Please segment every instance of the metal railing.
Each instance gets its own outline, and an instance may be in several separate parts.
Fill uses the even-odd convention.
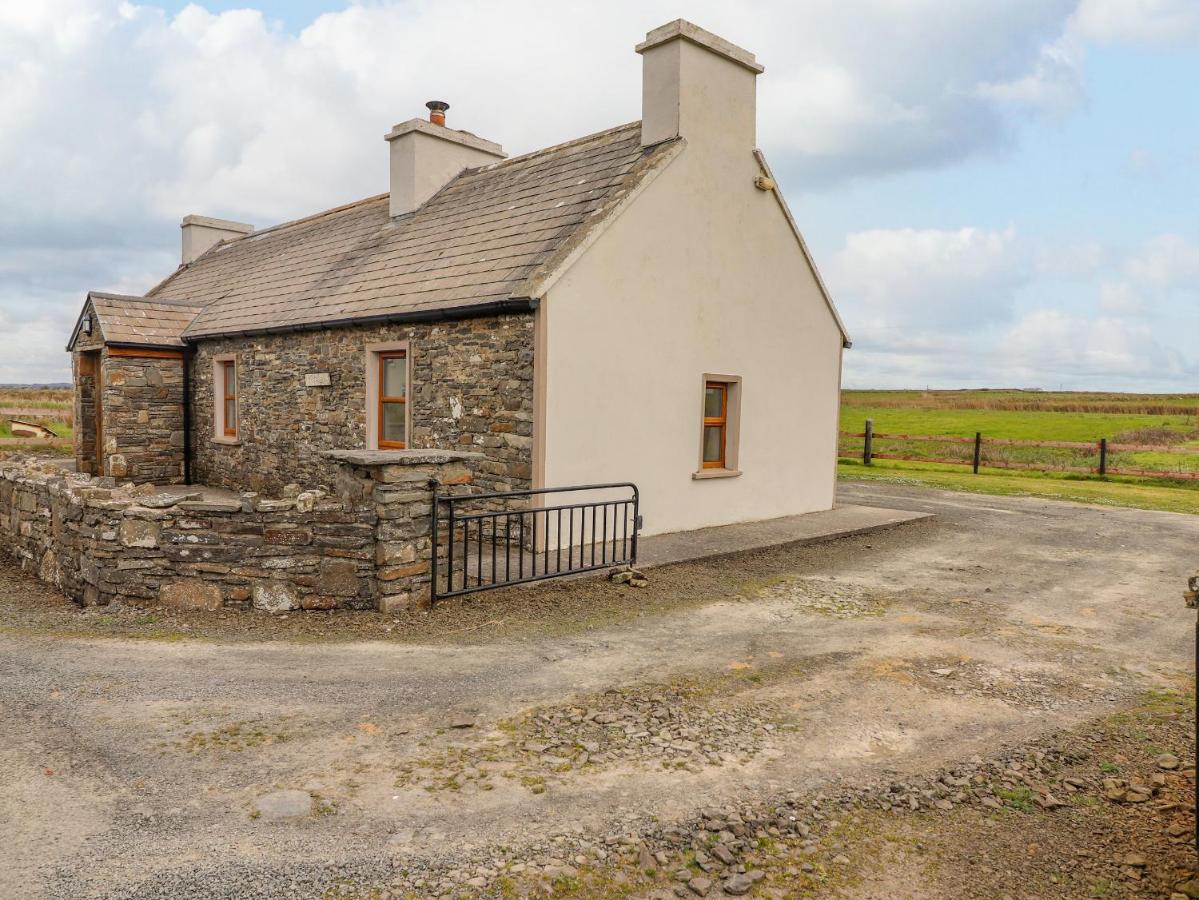
[[[501,587],[532,582],[635,563],[641,522],[638,486],[625,482],[487,493],[443,495],[433,491],[431,589],[432,601]],[[550,495],[621,491],[621,497],[549,504],[542,501]]]

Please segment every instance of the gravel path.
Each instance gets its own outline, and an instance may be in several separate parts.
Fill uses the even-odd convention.
[[[141,610],[78,610],[8,567],[0,572],[0,897],[261,897],[356,896],[393,887],[425,897],[455,883],[470,891],[500,890],[500,879],[560,881],[563,891],[588,867],[614,864],[669,824],[690,825],[705,808],[766,808],[790,791],[799,802],[838,786],[920,778],[1063,729],[1079,728],[1143,701],[1147,691],[1185,688],[1193,624],[1179,597],[1199,545],[1199,517],[851,483],[842,491],[850,502],[936,512],[937,520],[861,537],[658,569],[641,591],[584,581],[499,593],[422,617],[169,615]],[[777,888],[774,873],[757,880],[722,866],[706,889],[714,896],[738,873],[760,894]],[[288,797],[279,791],[308,796],[300,816],[288,815]],[[672,888],[646,884],[618,890],[639,895]]]

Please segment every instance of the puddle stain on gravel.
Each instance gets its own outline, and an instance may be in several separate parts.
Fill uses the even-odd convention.
[[[960,696],[978,696],[1003,702],[1011,706],[1030,709],[1060,709],[1074,704],[1101,700],[1113,702],[1125,697],[1130,689],[1120,679],[1110,676],[1096,675],[1091,681],[1080,682],[1057,674],[1044,668],[1015,668],[993,665],[963,656],[870,659],[863,668],[869,678],[894,681],[932,691]]]
[[[843,619],[853,619],[884,616],[892,598],[873,587],[858,581],[830,576],[800,576],[787,578],[759,590],[754,600],[783,601],[793,604],[803,611]]]

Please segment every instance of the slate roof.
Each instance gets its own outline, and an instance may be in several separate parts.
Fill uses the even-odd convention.
[[[580,240],[661,159],[666,159],[672,142],[642,148],[639,121],[561,145],[460,174],[414,213],[391,219],[386,193],[218,245],[153,288],[145,298],[182,315],[182,303],[200,311],[173,339],[260,332],[422,312],[462,313],[468,307],[529,297],[530,282]]]
[[[182,347],[181,333],[200,311],[199,304],[98,292],[93,291],[88,295],[106,343],[145,345],[167,347]]]

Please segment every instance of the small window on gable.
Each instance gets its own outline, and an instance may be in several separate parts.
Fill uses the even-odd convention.
[[[221,399],[221,434],[227,438],[236,438],[238,433],[237,374],[235,360],[224,360],[219,363],[219,395]]]
[[[729,385],[723,382],[707,381],[705,385],[702,462],[703,468],[726,468],[726,456],[728,432],[728,401]]]
[[[377,420],[378,436],[378,448],[383,449],[405,449],[407,445],[407,352],[402,350],[379,353],[378,386],[379,407]]]
[[[741,378],[737,376],[708,374],[704,376],[703,386],[699,457],[700,465],[693,477],[700,478],[734,476],[739,474],[738,459]]]

